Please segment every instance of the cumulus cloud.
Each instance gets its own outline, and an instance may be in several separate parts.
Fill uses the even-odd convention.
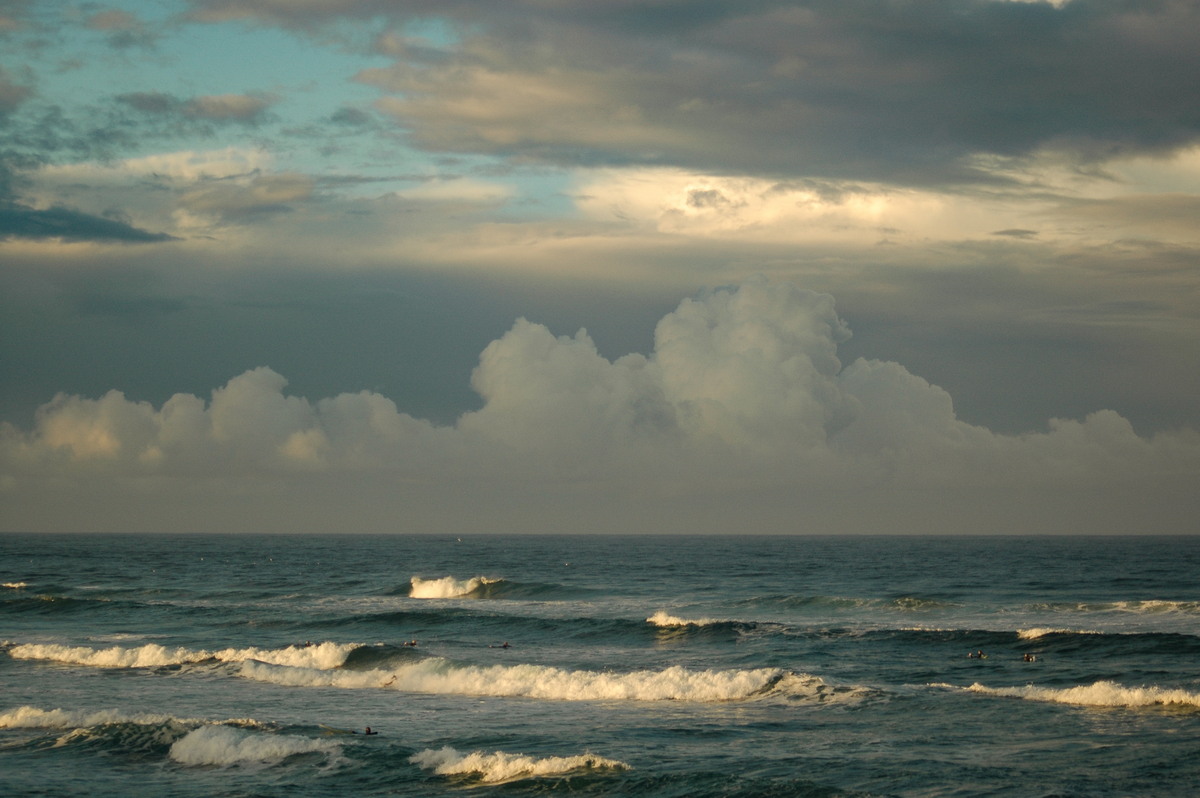
[[[285,393],[286,379],[265,366],[237,376],[207,399],[180,393],[157,408],[114,391],[98,399],[60,395],[39,410],[32,430],[0,427],[0,484],[15,508],[57,486],[104,484],[105,497],[145,491],[146,480],[209,486],[215,497],[281,484],[337,485],[343,509],[362,501],[401,518],[472,528],[479,516],[549,532],[574,508],[582,528],[616,531],[639,513],[669,531],[714,530],[741,512],[760,527],[725,531],[806,531],[799,519],[807,514],[855,531],[963,531],[962,525],[993,530],[1036,504],[1046,513],[1038,530],[1074,531],[1103,519],[1115,495],[1134,502],[1119,514],[1121,524],[1141,517],[1148,526],[1195,517],[1194,480],[1200,473],[1200,435],[1186,431],[1143,439],[1116,413],[1101,410],[1081,420],[1055,420],[1046,431],[1004,436],[957,420],[949,394],[894,363],[861,359],[842,367],[836,347],[850,335],[829,296],[759,279],[684,301],[657,326],[653,353],[605,359],[585,331],[557,337],[542,325],[522,320],[484,350],[471,381],[484,404],[451,426],[438,426],[403,413],[388,398],[368,391],[313,401]],[[6,525],[35,523],[11,509],[3,514]],[[609,506],[608,521],[590,514]]]

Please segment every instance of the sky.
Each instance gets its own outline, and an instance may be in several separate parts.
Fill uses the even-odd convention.
[[[1200,533],[1200,3],[1196,0],[410,0],[0,0],[0,531],[526,533],[1041,534]]]

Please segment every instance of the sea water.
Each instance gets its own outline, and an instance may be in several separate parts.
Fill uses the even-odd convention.
[[[5,796],[463,796],[556,794],[634,796],[1195,796],[1200,784],[1200,538],[927,538],[895,537],[177,536],[0,534],[0,790]]]

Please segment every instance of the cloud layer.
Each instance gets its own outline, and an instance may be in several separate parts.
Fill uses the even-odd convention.
[[[158,408],[112,391],[97,399],[62,394],[40,409],[32,431],[5,425],[0,434],[5,529],[70,529],[90,518],[94,528],[119,529],[130,522],[129,503],[146,502],[146,518],[165,525],[181,492],[208,509],[174,519],[169,528],[212,529],[235,506],[255,528],[316,530],[263,520],[287,517],[281,503],[314,504],[311,523],[361,531],[962,532],[1094,532],[1191,531],[1197,506],[1193,488],[1200,471],[1200,436],[1190,431],[1141,439],[1119,415],[1102,409],[1081,420],[1053,420],[1048,431],[1008,437],[957,420],[950,396],[895,363],[860,359],[842,368],[836,347],[850,335],[829,296],[759,279],[684,301],[658,324],[653,353],[606,360],[583,329],[573,336],[556,336],[540,324],[522,320],[484,350],[471,380],[484,405],[447,427],[408,416],[382,395],[368,391],[312,401],[285,393],[286,379],[265,366],[246,372],[204,398],[179,393]]]

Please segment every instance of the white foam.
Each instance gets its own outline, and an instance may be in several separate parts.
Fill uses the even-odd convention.
[[[1102,632],[1090,630],[1078,630],[1058,628],[1038,627],[1018,630],[1018,639],[1036,639],[1047,635],[1056,634],[1098,635]]]
[[[684,619],[677,616],[670,615],[663,610],[659,610],[651,616],[646,619],[647,623],[661,627],[707,626],[721,623],[723,622],[717,619],[704,618],[698,619]]]
[[[1200,707],[1200,694],[1178,689],[1166,689],[1155,686],[1127,687],[1111,681],[1098,681],[1092,684],[1060,689],[1035,687],[1035,686],[993,688],[976,683],[965,689],[969,691],[989,695],[1019,698],[1028,700],[1090,706],[1129,707],[1140,707],[1164,705]]]
[[[192,731],[171,746],[169,756],[173,760],[187,766],[226,766],[251,763],[256,764],[274,764],[297,754],[318,753],[333,757],[341,752],[341,745],[330,741],[297,736],[251,732],[226,726],[208,725]]]
[[[8,589],[22,589],[28,587],[27,583],[23,581],[19,582],[10,582],[0,583],[0,587]]]
[[[23,706],[0,714],[0,728],[27,728],[68,729],[88,727],[111,723],[132,723],[142,725],[153,725],[170,723],[197,724],[204,721],[175,718],[168,715],[149,713],[126,713],[115,710],[107,710],[87,712],[60,709],[46,710],[29,706]]]
[[[480,576],[464,580],[458,580],[451,576],[428,580],[413,576],[411,580],[410,598],[439,599],[465,597],[484,585],[500,581]]]
[[[439,775],[474,774],[480,782],[494,783],[524,778],[555,776],[583,769],[629,770],[629,765],[620,761],[597,756],[589,753],[575,756],[536,758],[521,754],[514,754],[498,751],[489,754],[479,751],[464,754],[451,747],[447,746],[439,750],[427,749],[412,756],[409,761]]]
[[[362,645],[358,643],[340,644],[326,642],[310,646],[290,646],[282,649],[230,648],[214,651],[186,649],[181,647],[169,648],[156,644],[128,648],[119,646],[100,649],[49,644],[25,644],[13,646],[8,653],[13,659],[36,659],[107,668],[133,668],[156,667],[194,663],[214,659],[226,662],[257,660],[274,664],[321,669],[341,667],[350,652]]]
[[[626,700],[641,701],[674,700],[706,702],[743,700],[774,692],[801,697],[816,696],[825,683],[817,677],[787,673],[774,667],[749,670],[691,670],[677,666],[659,670],[646,670],[620,673],[562,669],[537,665],[459,666],[441,658],[429,658],[391,670],[333,671],[273,666],[253,661],[243,662],[240,675],[254,680],[291,686],[357,688],[388,688],[407,692],[535,698],[553,700]]]

